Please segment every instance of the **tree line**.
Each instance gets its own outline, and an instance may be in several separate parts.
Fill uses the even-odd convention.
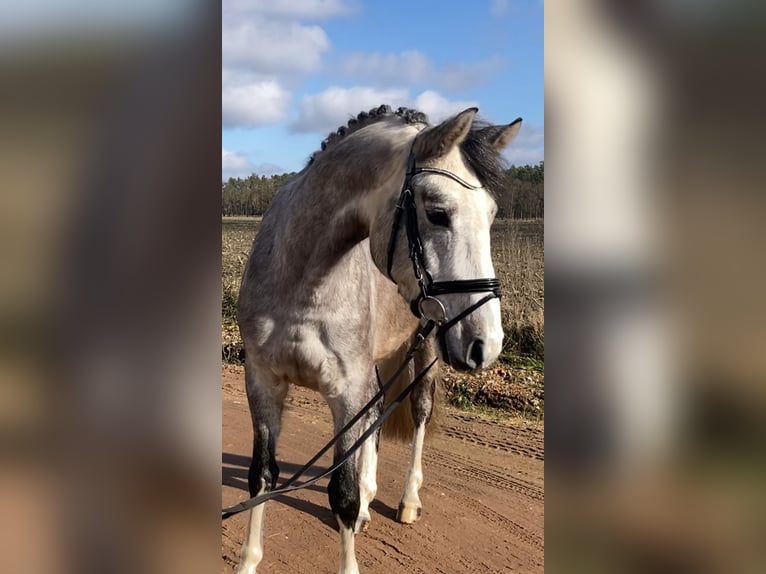
[[[505,184],[496,197],[499,218],[544,218],[544,161],[536,165],[513,166],[506,171]],[[245,178],[229,178],[222,186],[222,215],[227,216],[260,216],[266,211],[278,189],[296,174],[292,172],[268,177],[253,174]]]

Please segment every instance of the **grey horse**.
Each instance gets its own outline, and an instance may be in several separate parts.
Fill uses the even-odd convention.
[[[274,489],[279,472],[275,454],[284,400],[290,383],[319,391],[331,409],[336,431],[345,425],[378,390],[376,364],[384,378],[398,367],[420,324],[411,305],[421,294],[413,269],[403,228],[391,254],[391,274],[387,272],[393,220],[409,161],[433,169],[414,176],[411,182],[424,261],[432,279],[443,281],[495,276],[490,253],[490,227],[497,208],[491,192],[500,185],[503,173],[500,151],[517,135],[521,120],[498,126],[476,122],[474,107],[432,127],[420,111],[382,106],[358,115],[326,139],[304,169],[279,190],[262,223],[243,276],[237,312],[246,355],[246,388],[254,431],[253,452],[248,484],[252,496]],[[370,522],[369,504],[375,498],[378,436],[374,435],[330,477],[329,500],[341,532],[340,574],[359,573],[354,550],[355,533],[366,529]],[[456,323],[435,345],[431,340],[415,355],[413,369],[420,369],[436,355],[457,370],[473,371],[488,367],[500,353],[503,336],[499,299],[493,299]],[[422,505],[418,494],[423,478],[421,462],[425,428],[432,414],[436,372],[423,379],[412,392],[407,416],[393,416],[388,429],[412,439],[412,454],[397,519],[410,524],[420,517]],[[254,574],[263,556],[264,504],[251,510],[238,573]],[[476,293],[450,293],[439,298],[447,317],[455,317],[482,297]],[[336,460],[374,420],[372,413],[354,425],[335,446]],[[406,369],[397,386],[408,383]],[[443,177],[440,170],[456,177]]]

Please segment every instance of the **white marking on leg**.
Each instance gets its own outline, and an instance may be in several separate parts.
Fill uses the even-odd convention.
[[[263,547],[264,503],[257,506],[250,510],[247,534],[240,555],[240,563],[236,574],[256,574],[256,568],[262,559],[263,555]],[[258,493],[258,495],[262,494],[266,489],[265,484],[265,480],[261,479],[261,488]]]
[[[412,445],[411,458],[406,480],[404,493],[401,500],[398,518],[401,522],[410,523],[418,519],[420,514],[421,504],[418,493],[423,481],[422,462],[422,455],[425,432],[425,423],[418,426],[415,430]]]
[[[345,526],[336,514],[336,519],[339,525],[340,536],[341,540],[340,551],[340,566],[338,574],[360,574],[355,556],[354,533],[352,529]]]
[[[359,474],[360,509],[355,528],[355,532],[359,532],[367,529],[370,521],[369,505],[374,499],[377,492],[377,484],[376,480],[377,462],[378,457],[377,453],[375,436],[373,435],[365,441],[360,450],[359,463],[360,467]]]

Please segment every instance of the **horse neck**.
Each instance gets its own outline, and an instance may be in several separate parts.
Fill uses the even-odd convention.
[[[328,269],[353,247],[368,237],[373,220],[398,192],[403,180],[411,139],[401,137],[408,132],[397,134],[390,129],[382,134],[352,134],[347,142],[339,142],[336,148],[325,150],[304,173],[291,194],[287,209],[289,220],[284,228],[289,246],[288,260],[303,268]]]

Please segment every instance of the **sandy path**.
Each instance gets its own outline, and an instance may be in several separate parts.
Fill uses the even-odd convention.
[[[372,505],[372,522],[367,533],[357,535],[356,550],[361,573],[405,573],[444,574],[502,572],[543,572],[543,459],[543,426],[523,421],[501,421],[446,408],[439,432],[428,441],[424,455],[424,484],[420,491],[424,517],[412,526],[401,525],[394,520],[403,485],[409,447],[384,441],[381,445],[378,475],[378,496]],[[329,509],[325,478],[319,484],[267,503],[265,555],[258,574],[336,572],[339,548],[335,521]],[[225,367],[223,378],[223,502],[226,506],[247,498],[247,472],[252,436],[241,368]],[[308,459],[331,437],[330,412],[317,394],[303,389],[293,389],[288,397],[278,451],[282,479]],[[223,522],[222,535],[223,572],[232,573],[245,532],[245,515],[240,515]],[[329,454],[317,464],[326,469],[332,459]]]

